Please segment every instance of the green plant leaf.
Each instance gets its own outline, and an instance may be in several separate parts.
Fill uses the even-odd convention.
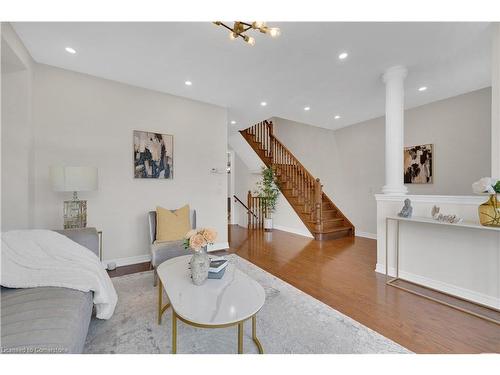
[[[262,203],[266,217],[268,217],[271,213],[275,211],[277,202],[280,192],[278,182],[274,170],[270,167],[263,167],[262,172],[262,180],[257,183],[257,188],[255,194],[262,199]]]
[[[493,187],[496,193],[500,193],[500,180],[498,180],[496,184]]]

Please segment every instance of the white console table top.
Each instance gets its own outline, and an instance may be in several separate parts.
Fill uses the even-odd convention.
[[[468,221],[463,221],[459,223],[451,223],[438,221],[428,217],[415,217],[407,218],[396,216],[388,216],[387,219],[407,222],[411,222],[431,224],[459,227],[475,229],[486,230],[500,232],[500,227],[484,226],[479,223]]]

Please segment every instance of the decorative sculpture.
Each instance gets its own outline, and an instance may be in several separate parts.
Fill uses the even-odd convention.
[[[456,215],[451,214],[447,215],[444,215],[440,213],[440,207],[436,206],[433,206],[431,213],[433,219],[436,220],[440,222],[444,222],[454,224],[460,223],[464,219]]]
[[[407,199],[404,200],[404,205],[402,209],[398,214],[399,217],[407,218],[411,218],[413,210],[413,208],[411,205],[411,200],[407,198]]]

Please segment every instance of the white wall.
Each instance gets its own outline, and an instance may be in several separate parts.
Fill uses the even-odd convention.
[[[491,139],[491,176],[500,177],[500,22],[492,23],[492,73],[491,77],[492,93],[492,116]]]
[[[394,220],[388,223],[387,251],[386,248],[386,217],[395,216],[400,209],[405,198],[411,198],[414,209],[413,216],[430,218],[431,208],[435,205],[441,207],[441,212],[457,214],[464,219],[464,224],[478,223],[477,207],[488,198],[483,196],[444,196],[408,195],[392,196],[377,193],[377,260],[376,271],[385,274],[386,250],[388,255],[388,273],[395,277],[396,263],[399,258],[399,277],[499,309],[500,305],[500,231],[478,225],[475,229],[457,225],[447,225],[432,223],[404,222],[400,224],[399,235],[399,257],[396,256],[397,240],[397,228]]]
[[[227,113],[223,108],[43,65],[37,65],[35,70],[34,93],[35,151],[35,226],[42,228],[62,228],[62,200],[70,199],[71,194],[52,192],[47,172],[50,165],[85,165],[99,167],[99,191],[80,194],[81,199],[88,199],[88,225],[103,230],[104,259],[140,257],[149,253],[146,213],[158,205],[169,208],[177,208],[187,203],[197,210],[199,226],[212,226],[218,230],[220,246],[227,244],[227,183],[225,170],[227,158]],[[133,130],[145,130],[174,135],[174,180],[153,180],[133,179]],[[212,174],[211,168],[216,168],[222,173]]]
[[[1,136],[2,175],[1,194],[1,231],[30,228],[32,225],[34,197],[33,180],[33,125],[31,120],[32,108],[32,76],[34,63],[21,42],[9,24],[2,23],[1,30],[1,105],[2,109],[1,118],[2,125]]]
[[[242,160],[239,154],[235,152],[233,169],[235,186],[235,195],[247,206],[247,195],[249,190],[253,192],[259,179],[259,174],[255,173],[255,171],[250,171],[246,164]],[[238,202],[234,204],[234,219],[233,223],[247,228],[248,223],[247,210]]]
[[[274,119],[276,135],[298,158],[313,175],[320,178],[324,185],[324,190],[355,225],[357,234],[375,237],[376,231],[376,203],[373,195],[381,190],[384,183],[384,118],[382,117],[332,131],[278,118]],[[429,185],[407,185],[410,194],[465,195],[470,195],[472,182],[490,173],[491,89],[486,88],[405,111],[405,145],[409,146],[419,144],[434,143],[434,183]]]

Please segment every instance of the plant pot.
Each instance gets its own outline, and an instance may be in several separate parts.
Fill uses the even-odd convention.
[[[273,227],[273,219],[271,218],[264,218],[264,230],[267,231],[272,231]]]
[[[207,247],[205,246],[200,250],[195,252],[192,257],[190,261],[191,275],[193,283],[198,286],[203,284],[208,277],[209,267],[210,263],[210,259],[207,253]]]
[[[480,223],[484,226],[489,226],[500,227],[500,203],[498,200],[497,194],[492,194],[487,202],[484,203],[479,206],[478,210]]]

